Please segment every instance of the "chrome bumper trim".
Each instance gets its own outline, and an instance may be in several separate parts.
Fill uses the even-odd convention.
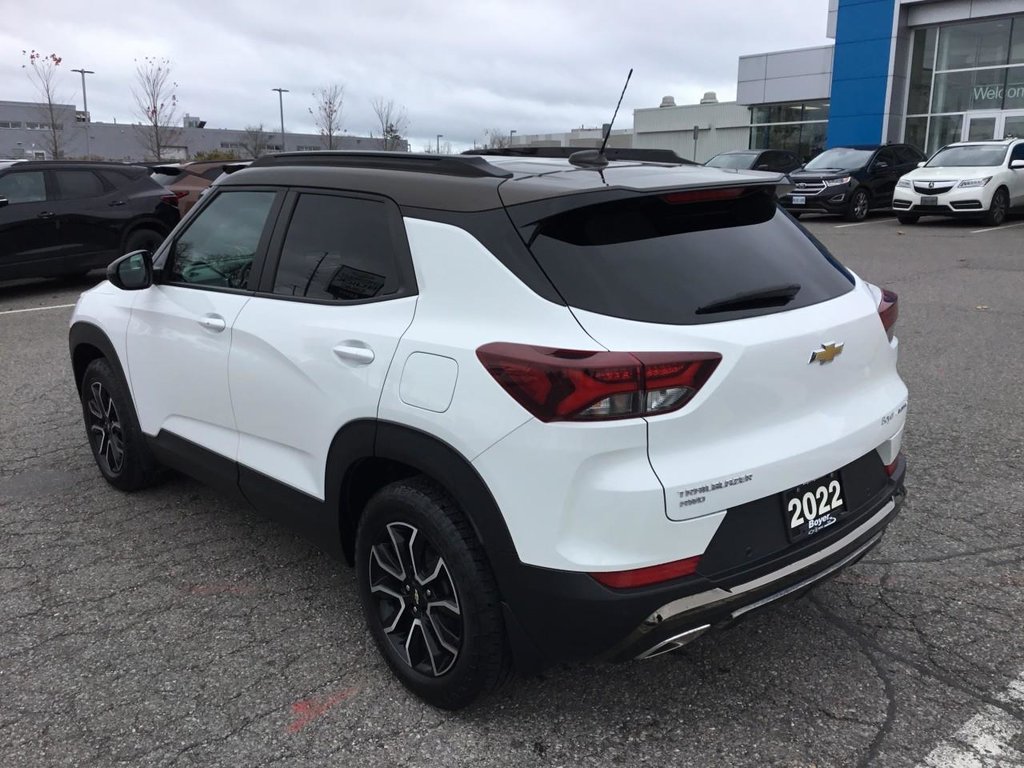
[[[644,622],[649,626],[658,624],[677,615],[721,601],[733,598],[746,592],[757,589],[804,569],[836,553],[880,523],[895,509],[896,503],[895,499],[890,499],[877,513],[839,540],[805,558],[759,578],[736,586],[728,590],[717,588],[684,597],[666,604],[651,614]],[[810,577],[807,583],[824,577],[856,557],[875,543],[878,537],[873,537],[870,541],[839,563],[833,566],[823,573]]]

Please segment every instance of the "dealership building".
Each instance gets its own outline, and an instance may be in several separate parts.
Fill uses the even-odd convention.
[[[829,146],[906,141],[929,153],[952,141],[1024,136],[1024,0],[831,0],[824,24],[833,44],[802,49],[744,55],[739,58],[735,102],[720,103],[710,94],[699,104],[677,106],[669,96],[658,106],[634,110],[633,146],[674,149],[680,156],[703,161],[723,150],[749,148],[791,149],[808,158]],[[528,143],[530,137],[517,135],[515,144]]]

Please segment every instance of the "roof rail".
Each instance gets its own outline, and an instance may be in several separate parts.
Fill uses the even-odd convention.
[[[439,155],[401,152],[331,151],[310,151],[306,152],[285,152],[266,155],[254,161],[250,167],[295,166],[324,166],[404,171],[471,177],[509,178],[512,173],[489,163],[481,157],[468,157],[460,155]]]
[[[700,165],[693,161],[681,157],[671,150],[647,148],[606,148],[604,153],[608,160],[621,160],[683,165]],[[579,147],[543,147],[519,146],[490,149],[476,149],[465,151],[462,155],[482,155],[523,157],[556,158],[566,159],[583,148]]]

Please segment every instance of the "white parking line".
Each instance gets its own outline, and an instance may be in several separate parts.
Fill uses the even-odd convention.
[[[878,218],[878,219],[838,225],[835,225],[834,228],[843,228],[859,226],[863,225],[868,224],[878,223],[887,221],[890,219]]]
[[[74,307],[76,304],[71,304],[55,305],[20,309],[4,310],[0,310],[0,315],[19,313],[31,312]]]
[[[1022,226],[1024,226],[1024,222],[1019,222],[1019,223],[988,228],[971,231],[971,234],[976,234],[1012,228]]]
[[[916,768],[1024,768],[1024,753],[1010,745],[1024,732],[1024,722],[1001,709],[987,704],[983,709],[964,724],[952,737],[935,748]],[[1024,708],[1024,671],[1005,690],[995,697],[1003,702]]]

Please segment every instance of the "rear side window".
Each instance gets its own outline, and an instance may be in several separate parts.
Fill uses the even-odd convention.
[[[43,171],[34,172],[13,172],[0,177],[0,197],[6,198],[10,204],[46,201],[46,195]]]
[[[733,199],[699,200],[700,190],[633,198],[572,209],[544,219],[537,227],[527,226],[522,229],[538,262],[570,306],[614,317],[647,322],[680,325],[710,323],[793,309],[823,302],[850,291],[853,278],[776,205],[772,188],[746,190]],[[511,209],[515,220],[531,220]],[[730,194],[710,189],[709,194]]]
[[[298,199],[283,245],[273,290],[278,295],[330,301],[366,300],[394,293],[397,289],[396,245],[392,233],[387,206],[381,201],[319,194],[301,194]]]
[[[99,177],[91,171],[56,171],[55,176],[59,195],[58,199],[65,200],[99,197],[105,194],[105,189]]]

